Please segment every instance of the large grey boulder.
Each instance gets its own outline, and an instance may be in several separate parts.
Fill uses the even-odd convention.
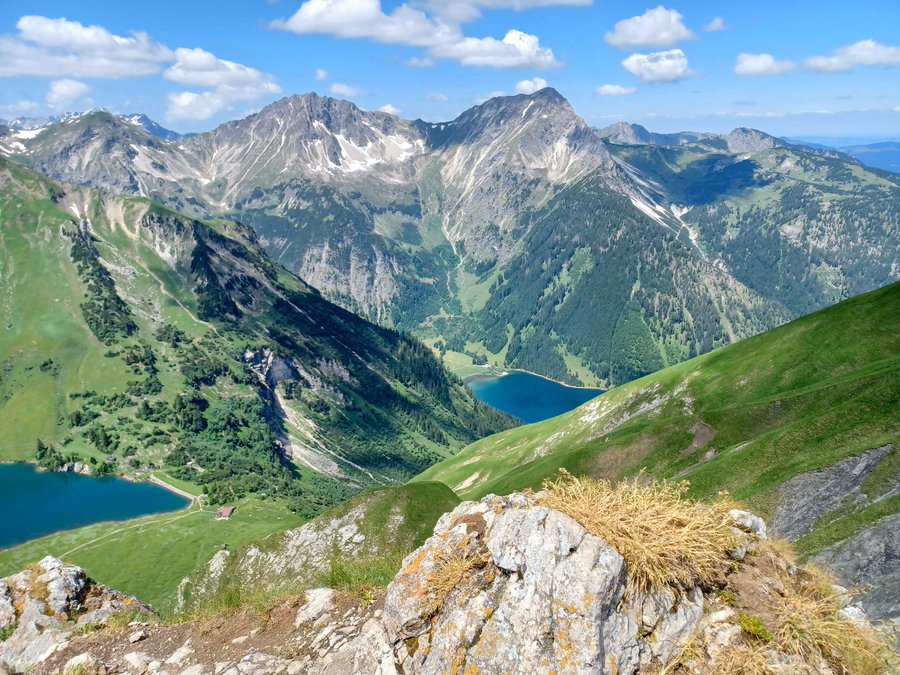
[[[135,598],[111,589],[88,578],[81,568],[47,556],[33,568],[0,580],[0,627],[17,624],[16,630],[0,646],[0,662],[6,662],[14,672],[21,672],[46,659],[68,640],[77,624],[72,619],[78,615],[78,624],[83,625],[86,621],[100,623],[116,612],[137,610],[150,613],[153,609]]]
[[[404,561],[403,568],[388,588],[382,620],[402,662],[403,672],[426,675],[450,672],[557,673],[603,673],[632,674],[653,661],[664,662],[686,643],[703,616],[703,594],[698,587],[678,593],[664,589],[648,597],[638,592],[627,595],[625,560],[608,544],[564,514],[532,504],[523,494],[504,498],[491,495],[478,502],[466,502],[439,521],[433,537]],[[442,598],[438,580],[452,557],[473,561],[471,570]]]

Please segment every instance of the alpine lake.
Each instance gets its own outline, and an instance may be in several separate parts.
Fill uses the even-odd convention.
[[[178,510],[188,505],[188,500],[155,484],[130,482],[119,478],[105,477],[96,478],[69,472],[47,472],[37,470],[34,465],[22,463],[0,463],[0,494],[7,512],[0,526],[0,550],[55,532],[79,527],[101,521],[121,521],[152,514]]]
[[[527,423],[535,423],[568,412],[605,392],[600,389],[570,387],[528,372],[512,370],[504,374],[473,375],[466,378],[466,382],[478,399]]]

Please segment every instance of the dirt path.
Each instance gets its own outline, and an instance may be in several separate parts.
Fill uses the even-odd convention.
[[[78,550],[93,544],[99,541],[130,529],[151,525],[154,523],[139,522],[134,524],[120,528],[102,535],[92,540],[85,542],[62,554],[59,558],[66,558],[74,552]],[[193,509],[193,502],[186,512],[165,521],[158,523],[162,525],[167,525],[178,520],[197,513],[203,512],[202,504],[197,510]],[[199,504],[199,500],[196,502]]]
[[[158,277],[145,265],[142,262],[138,261],[138,263],[144,271],[152,277],[159,285],[161,293],[162,293],[171,299],[189,315],[191,319],[210,328],[217,336],[221,337],[214,325],[206,321],[201,320],[197,317],[193,315],[191,311],[176,297],[167,290],[163,281]]]
[[[192,502],[199,499],[197,496],[175,487],[158,478],[152,473],[148,481],[172,492],[188,499]]]

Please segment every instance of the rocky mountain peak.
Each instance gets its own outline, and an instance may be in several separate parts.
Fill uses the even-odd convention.
[[[728,134],[723,137],[728,144],[728,151],[734,153],[750,153],[773,148],[786,146],[787,144],[783,141],[763,132],[753,129],[744,127],[740,127],[733,130]]]

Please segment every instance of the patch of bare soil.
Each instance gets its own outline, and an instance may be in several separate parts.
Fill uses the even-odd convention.
[[[305,603],[302,595],[284,597],[260,613],[246,608],[233,612],[169,625],[153,622],[133,623],[123,628],[104,628],[74,637],[48,659],[28,671],[30,675],[59,675],[68,660],[77,655],[89,652],[105,664],[109,673],[135,671],[123,657],[136,651],[159,663],[149,667],[150,672],[158,671],[176,672],[189,665],[203,665],[196,670],[205,673],[221,672],[225,664],[237,664],[249,654],[264,654],[285,662],[315,652],[316,637],[322,630],[321,622],[308,622],[295,628],[296,611]],[[383,608],[384,599],[382,594],[372,603],[364,603],[349,595],[339,594],[328,610],[332,621],[356,617],[361,624]],[[147,636],[133,643],[129,638],[140,630]]]

